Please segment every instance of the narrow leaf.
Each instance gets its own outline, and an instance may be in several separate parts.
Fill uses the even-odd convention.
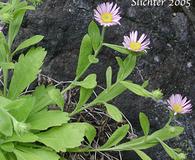
[[[150,127],[150,124],[148,118],[144,113],[140,113],[139,116],[139,120],[143,131],[145,136],[148,136]]]
[[[151,158],[142,151],[140,150],[134,150],[139,156],[142,160],[153,160]]]
[[[40,41],[45,37],[40,35],[36,35],[26,40],[20,44],[14,52],[14,53],[18,51],[28,47],[36,44],[40,42]]]
[[[96,99],[95,98],[94,103],[108,102],[109,101],[113,99],[119,95],[127,89],[122,85],[123,84],[117,83],[113,85],[109,88],[111,89],[107,89],[100,93]]]
[[[76,110],[82,107],[88,100],[91,96],[93,92],[93,89],[88,89],[81,87],[80,89],[80,93],[79,102],[78,102],[75,110]]]
[[[109,89],[111,87],[112,83],[112,68],[110,66],[107,68],[106,75],[106,79],[107,89]]]
[[[103,44],[104,46],[108,46],[107,47],[112,49],[120,53],[125,54],[131,54],[131,51],[130,51],[122,46],[112,44],[104,43]]]
[[[111,118],[118,122],[121,122],[122,120],[122,115],[119,109],[113,105],[106,103],[105,104],[107,111]]]
[[[106,143],[102,146],[100,147],[103,148],[109,148],[114,146],[118,144],[127,134],[129,129],[129,125],[123,125],[123,126],[118,128],[111,136]]]
[[[9,25],[8,38],[8,44],[11,49],[11,47],[13,42],[15,38],[18,33],[19,30],[22,23],[25,12],[25,10],[20,10],[22,11],[17,12],[14,16],[12,21],[11,21]]]
[[[88,56],[92,54],[93,51],[92,48],[91,40],[88,34],[86,35],[85,35],[82,41],[80,51],[79,57],[78,64],[76,72],[76,76],[78,77],[82,76],[81,75],[87,68],[90,63],[88,57]]]
[[[88,30],[89,35],[91,39],[92,45],[94,50],[97,50],[100,44],[101,40],[101,35],[99,29],[97,25],[93,20],[89,25]]]
[[[132,92],[138,95],[144,97],[148,97],[146,98],[151,97],[152,97],[152,93],[148,91],[141,86],[137,84],[135,84],[129,81],[122,81],[121,84]]]
[[[161,140],[158,138],[157,139],[163,147],[167,154],[174,160],[179,160],[179,155],[171,148]]]

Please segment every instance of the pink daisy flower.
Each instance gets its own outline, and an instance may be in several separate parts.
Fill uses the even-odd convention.
[[[192,106],[189,99],[188,101],[186,97],[183,98],[180,94],[173,95],[175,94],[173,94],[167,101],[169,105],[168,107],[173,111],[176,116],[177,113],[181,114],[190,113],[192,110]]]
[[[95,20],[99,22],[100,24],[101,25],[106,27],[107,26],[111,26],[119,24],[120,26],[120,24],[119,20],[121,19],[120,14],[120,7],[117,6],[117,4],[112,4],[114,3],[105,2],[107,3],[103,3],[97,6],[97,7],[94,11]]]
[[[128,37],[129,36],[124,36],[124,41],[123,43],[124,47],[132,51],[138,52],[145,51],[147,49],[149,49],[148,45],[150,44],[150,40],[149,39],[145,39],[148,37],[144,34],[143,33],[139,39],[138,41],[138,32],[136,31],[132,31],[131,33],[130,31],[130,36]]]

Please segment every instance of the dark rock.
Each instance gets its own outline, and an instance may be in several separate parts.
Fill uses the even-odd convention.
[[[124,35],[129,33],[132,30],[148,33],[151,40],[151,48],[147,55],[141,57],[134,72],[131,77],[136,83],[141,83],[145,80],[150,80],[149,89],[161,88],[167,98],[174,93],[181,93],[192,99],[193,106],[195,106],[195,102],[194,98],[195,94],[195,49],[194,45],[195,41],[195,35],[192,24],[184,13],[178,12],[173,15],[173,9],[167,6],[161,7],[130,7],[130,0],[117,1],[122,9],[122,15],[121,26],[117,26],[107,29],[106,36],[106,41],[117,44],[121,44]],[[34,12],[29,12],[26,17],[19,37],[17,40],[18,43],[30,36],[36,34],[41,34],[45,36],[44,41],[40,44],[47,48],[48,55],[42,71],[47,75],[58,80],[73,80],[75,75],[75,70],[79,52],[80,43],[87,30],[87,27],[93,16],[93,9],[99,1],[91,0],[47,0]],[[149,116],[151,123],[152,131],[158,129],[164,125],[168,118],[168,114],[164,106],[155,103],[150,100],[138,97],[126,91],[124,94],[117,98],[115,102],[119,108],[123,111],[132,123],[135,129],[141,133],[141,131],[138,120],[138,115],[140,111],[144,112]],[[180,139],[174,140],[170,142],[172,147],[182,147],[189,155],[188,159],[191,160],[195,159],[195,122],[195,113],[182,117],[180,123],[186,128],[186,132],[182,135]],[[99,56],[100,60],[99,64],[90,68],[88,72],[97,72],[99,84],[104,86],[105,78],[105,70],[110,64],[113,68],[116,75],[117,65],[114,57],[119,54],[114,52],[109,49],[104,49]],[[151,149],[147,151],[151,158],[161,160],[168,159],[163,149],[159,146],[158,148]],[[128,153],[124,155],[124,160],[130,159],[132,160],[137,159],[135,155]]]

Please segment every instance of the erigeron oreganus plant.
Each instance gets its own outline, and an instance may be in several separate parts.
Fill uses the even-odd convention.
[[[106,43],[104,41],[104,35],[106,28],[115,25],[120,25],[120,9],[116,4],[107,2],[99,5],[94,11],[95,19],[102,27],[101,34],[98,25],[93,21],[89,24],[88,32],[84,37],[81,44],[79,58],[75,78],[68,87],[63,90],[58,89],[54,86],[38,86],[33,92],[25,92],[25,89],[35,80],[46,55],[45,49],[41,47],[31,47],[43,39],[43,36],[39,35],[34,36],[26,40],[14,49],[13,44],[21,26],[24,15],[27,10],[32,10],[36,9],[25,1],[17,0],[11,0],[6,3],[0,2],[0,19],[9,26],[8,33],[5,35],[0,31],[0,66],[3,72],[3,84],[4,88],[0,100],[0,160],[60,160],[59,152],[81,152],[132,151],[136,152],[142,160],[150,160],[151,158],[142,151],[160,143],[172,159],[177,160],[185,159],[185,155],[180,153],[166,145],[164,141],[171,139],[178,136],[183,132],[184,128],[179,126],[170,126],[171,119],[178,114],[184,114],[190,112],[192,107],[187,98],[178,94],[172,95],[168,101],[168,108],[170,111],[170,119],[165,127],[150,134],[150,124],[148,118],[144,113],[140,113],[139,117],[144,136],[136,138],[126,142],[122,142],[129,130],[129,124],[122,125],[109,137],[106,143],[98,148],[94,148],[91,146],[96,135],[96,130],[92,125],[85,122],[80,122],[74,123],[70,121],[72,117],[89,108],[100,104],[105,106],[108,114],[112,119],[118,122],[122,121],[123,115],[117,107],[110,103],[112,99],[123,93],[126,89],[140,96],[157,100],[162,99],[162,94],[160,90],[148,91],[145,85],[138,85],[127,79],[135,67],[137,56],[143,55],[149,47],[150,41],[144,33],[138,39],[138,32],[134,31],[130,32],[130,36],[124,36],[123,46]],[[90,66],[99,62],[97,57],[103,46],[107,47],[126,55],[124,59],[116,57],[119,66],[116,81],[112,82],[112,68],[108,67],[106,74],[106,81],[107,87],[98,95],[94,99],[90,99],[94,90],[97,85],[96,78],[96,74],[90,74],[83,79],[83,75]],[[69,90],[76,87],[80,89],[80,95],[79,100],[72,113],[63,112],[64,102],[63,95]],[[17,54],[21,53],[25,48],[30,48],[25,55],[21,54],[17,62],[13,61],[13,57]],[[48,110],[48,105],[58,105],[59,110]],[[7,83],[9,71],[14,71],[9,84]],[[87,146],[81,145],[84,139],[85,136],[89,144]],[[30,2],[40,2],[34,0]]]

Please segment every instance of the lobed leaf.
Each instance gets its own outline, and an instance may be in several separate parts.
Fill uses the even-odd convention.
[[[59,89],[54,88],[49,90],[48,89],[48,94],[53,102],[55,102],[62,110],[64,106],[65,101],[64,103],[64,98]]]
[[[59,127],[54,127],[50,129],[47,131],[37,134],[37,135],[39,138],[39,140],[38,141],[53,149],[57,152],[62,151],[66,151],[66,148],[73,148],[77,147],[81,145],[81,142],[85,139],[83,139],[85,134],[81,131],[83,130],[78,127],[79,126],[72,124],[74,123],[69,123]]]
[[[27,120],[27,124],[28,123],[30,124],[30,128],[33,130],[45,130],[51,127],[55,126],[59,126],[66,123],[71,119],[69,118],[67,113],[60,111],[42,111],[40,112],[39,112],[30,116]]]
[[[14,99],[18,97],[23,91],[26,87],[27,87],[35,80],[37,75],[39,72],[41,66],[46,55],[46,51],[43,48],[40,47],[36,48],[31,48],[25,56],[23,55],[20,56],[19,59],[18,63],[15,64],[15,68],[12,79],[10,84],[8,96],[9,98]]]

